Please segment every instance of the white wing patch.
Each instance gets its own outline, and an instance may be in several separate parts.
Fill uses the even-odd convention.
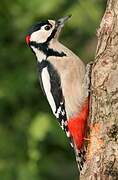
[[[59,118],[59,114],[61,113],[61,105],[57,110],[57,112],[55,114],[56,117]]]
[[[64,102],[60,102],[60,107],[59,105],[58,110],[55,103],[55,101],[51,92],[51,90],[50,77],[46,66],[45,68],[43,68],[41,76],[42,76],[42,81],[45,93],[47,97],[49,103],[53,112],[53,113],[56,117],[57,119],[61,118],[58,116],[62,115],[63,118],[64,118],[64,117],[66,114],[63,108],[62,109],[63,103]],[[64,129],[63,125],[64,126],[67,125],[67,122],[62,119],[61,126],[62,124],[62,129]]]
[[[70,133],[68,129],[68,124],[67,120],[66,113],[64,105],[64,102],[61,101],[59,104],[59,105],[57,108],[56,105],[55,100],[52,93],[51,92],[50,76],[48,72],[48,70],[46,66],[45,69],[44,67],[41,74],[42,78],[42,82],[45,93],[47,98],[52,110],[54,115],[55,115],[58,120],[59,123],[61,127],[65,132],[70,141],[71,146],[73,147],[73,145]]]
[[[42,72],[41,76],[42,74],[42,81],[45,92],[46,95],[49,103],[54,114],[55,114],[56,108],[55,102],[51,93],[51,92],[50,77],[46,66],[45,68],[43,68]]]

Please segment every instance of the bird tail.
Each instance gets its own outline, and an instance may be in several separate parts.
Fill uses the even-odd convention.
[[[89,109],[88,102],[89,104],[88,100],[89,102],[88,98],[83,105],[81,110],[78,115],[75,116],[69,119],[68,123],[68,127],[69,131],[74,143],[79,151],[80,150],[83,148],[83,147],[85,135],[87,125],[87,121],[89,112]]]
[[[75,151],[76,159],[78,166],[79,170],[81,171],[83,167],[83,165],[85,161],[85,153],[84,140],[86,132],[87,122],[89,111],[89,98],[88,98],[83,105],[81,110],[77,116],[73,117],[70,120],[69,118],[68,125],[68,129],[69,129],[73,144],[73,147]]]
[[[85,155],[86,151],[82,149],[83,150],[78,150],[76,147],[74,148],[75,152],[76,160],[78,167],[79,170],[81,171],[86,160],[85,159]]]

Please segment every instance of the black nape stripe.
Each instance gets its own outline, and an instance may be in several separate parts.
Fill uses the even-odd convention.
[[[56,51],[51,48],[49,48],[47,43],[37,43],[33,41],[31,41],[30,44],[30,46],[32,46],[38,49],[43,52],[46,56],[46,57],[53,56],[62,57],[67,55],[63,52],[64,51],[60,52]]]

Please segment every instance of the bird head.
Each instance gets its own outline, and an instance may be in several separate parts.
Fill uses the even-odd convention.
[[[29,46],[32,46],[33,43],[38,44],[43,44],[50,43],[50,41],[55,40],[57,40],[59,36],[61,30],[65,23],[71,16],[72,15],[67,15],[69,16],[66,16],[57,20],[50,20],[42,21],[38,22],[31,27],[29,31],[27,36],[26,37],[26,41]]]

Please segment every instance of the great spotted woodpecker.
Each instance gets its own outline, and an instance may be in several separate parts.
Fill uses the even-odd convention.
[[[58,40],[59,35],[61,30],[64,25],[64,23],[68,20],[70,16],[66,16],[66,17],[59,19],[56,21],[53,20],[41,21],[32,26],[27,36],[26,37],[26,41],[28,45],[32,50],[36,56],[37,60],[37,64],[39,73],[39,78],[42,89],[51,107],[53,113],[56,117],[61,127],[65,132],[67,136],[70,140],[71,145],[73,146],[76,153],[76,159],[80,169],[81,170],[83,166],[83,162],[85,161],[84,154],[84,142],[85,132],[86,128],[89,109],[89,102],[88,87],[87,80],[88,76],[86,73],[86,69],[85,65],[78,56],[77,56],[70,50],[66,47],[61,44]]]

